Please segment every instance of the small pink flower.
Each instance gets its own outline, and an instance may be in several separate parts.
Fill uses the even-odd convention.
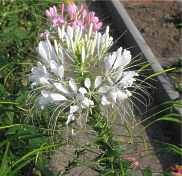
[[[72,27],[77,27],[77,26],[81,28],[82,30],[84,27],[84,25],[82,21],[80,20],[74,20],[71,24]]]
[[[63,18],[64,14],[64,4],[61,4],[60,8],[61,12],[61,15]]]
[[[73,3],[69,3],[71,4],[68,4],[66,9],[69,16],[72,18],[76,15],[78,7],[77,9],[77,6]]]
[[[139,161],[134,157],[126,156],[122,158],[125,160],[127,160],[131,162],[131,166],[134,168],[138,168],[140,164],[139,165]]]
[[[96,32],[94,31],[99,31],[100,30],[102,26],[102,22],[98,20],[100,19],[96,16],[95,17],[95,12],[92,11],[88,13],[84,20],[85,20],[85,24],[88,26],[90,26],[91,22],[93,25],[93,31]]]
[[[62,16],[56,16],[51,20],[52,22],[53,27],[62,26],[60,25],[64,24],[64,20]]]
[[[51,7],[50,6],[49,10],[46,10],[46,16],[52,18],[56,16],[57,16],[57,10],[55,6]]]
[[[182,166],[178,165],[176,165],[174,169],[173,167],[173,170],[171,174],[173,175],[171,176],[182,176]]]
[[[47,31],[46,31],[40,34],[40,36],[41,38],[48,39],[50,33]]]
[[[98,22],[100,23],[94,24],[93,29],[94,32],[99,31],[102,27],[103,23],[102,22]]]
[[[87,8],[83,5],[81,5],[79,12],[82,19],[84,19],[88,14],[89,13]]]

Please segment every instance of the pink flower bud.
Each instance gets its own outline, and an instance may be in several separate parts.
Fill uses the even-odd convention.
[[[95,32],[100,30],[103,24],[104,23],[100,22],[98,23],[93,25],[93,31]]]
[[[71,24],[72,27],[81,27],[79,28],[84,29],[84,25],[82,21],[80,20],[74,20]]]
[[[88,13],[87,9],[84,8],[83,10],[82,8],[81,15],[84,19],[86,17]]]
[[[42,38],[47,39],[49,37],[49,33],[50,32],[46,31],[40,34],[41,39]]]
[[[61,15],[63,18],[64,14],[64,4],[61,4],[60,8],[61,12]]]
[[[55,6],[51,7],[50,6],[49,10],[46,10],[46,16],[49,17],[53,18],[53,17],[57,16],[57,10]]]
[[[62,16],[57,16],[52,19],[52,23],[53,27],[61,26],[64,22],[64,20]]]
[[[73,3],[71,3],[67,5],[67,11],[68,15],[72,18],[76,15],[77,10],[77,6]]]
[[[131,166],[134,168],[138,168],[139,166],[140,165],[138,160],[134,157],[128,156],[123,157],[124,160],[127,160],[131,162]]]
[[[171,172],[172,176],[181,176],[182,174],[182,166],[180,165],[176,165],[175,168],[172,168],[173,171]]]

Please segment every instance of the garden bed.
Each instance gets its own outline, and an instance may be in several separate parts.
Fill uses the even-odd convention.
[[[35,62],[42,61],[36,52],[36,46],[39,50],[42,42],[46,42],[46,40],[42,41],[38,44],[38,40],[44,40],[37,35],[50,25],[49,32],[53,30],[52,25],[58,22],[54,20],[51,26],[51,18],[45,20],[44,15],[46,10],[46,16],[50,16],[57,10],[53,5],[62,10],[66,9],[67,5],[59,7],[60,1],[35,3],[33,0],[27,1],[20,0],[8,4],[4,0],[0,5],[4,10],[0,13],[2,16],[1,25],[1,36],[2,45],[0,67],[0,93],[1,97],[0,106],[0,130],[1,134],[0,153],[1,157],[0,164],[0,175],[6,176],[13,175],[27,176],[32,175],[54,176],[54,172],[59,172],[59,175],[77,176],[82,175],[92,176],[103,175],[113,176],[120,175],[134,176],[163,175],[163,171],[167,169],[167,176],[171,171],[171,167],[179,163],[179,158],[175,157],[171,151],[175,148],[170,148],[162,142],[169,142],[173,144],[179,144],[179,137],[176,132],[178,129],[172,127],[171,123],[167,124],[165,122],[152,124],[157,117],[154,113],[160,110],[159,104],[167,100],[179,98],[178,93],[173,90],[166,76],[162,74],[158,79],[152,80],[148,79],[146,89],[150,94],[150,98],[144,96],[139,98],[140,101],[133,101],[136,105],[134,114],[129,102],[122,99],[121,106],[113,108],[109,105],[106,111],[102,111],[104,105],[96,100],[95,97],[91,97],[94,102],[94,106],[87,111],[89,117],[87,123],[83,117],[83,126],[76,123],[80,120],[77,117],[73,122],[68,122],[68,108],[61,107],[59,112],[55,106],[48,106],[43,110],[36,104],[38,99],[34,101],[39,93],[39,90],[34,97],[33,93],[34,89],[30,89],[28,78],[31,68],[36,69]],[[96,15],[103,21],[103,27],[101,32],[105,33],[105,25],[110,25],[110,36],[114,36],[114,44],[111,50],[116,51],[119,47],[128,48],[131,52],[134,59],[130,62],[141,63],[146,62],[152,65],[145,70],[140,72],[140,76],[136,83],[141,83],[144,78],[152,74],[162,70],[150,49],[134,27],[132,27],[131,22],[126,13],[120,13],[117,9],[123,11],[120,4],[116,0],[110,1],[92,2],[88,0],[89,8],[96,11]],[[76,80],[77,85],[90,89],[89,80],[82,75],[81,77],[82,81]],[[82,62],[84,58],[84,48],[77,47],[79,52],[74,54],[75,60],[79,60],[81,52]],[[55,49],[63,44],[57,45],[51,36],[49,46],[55,45]],[[65,82],[70,92],[74,85],[69,81],[72,87]],[[57,80],[57,76],[53,70],[49,73]],[[69,20],[67,12],[65,12],[65,18],[67,22],[74,22]],[[145,121],[149,115],[153,115],[151,121]],[[45,67],[50,71],[49,64],[42,63]],[[75,73],[83,71],[78,63],[78,69]],[[92,76],[95,76],[95,70],[90,69]],[[142,91],[134,90],[134,92],[143,95]],[[42,74],[38,74],[35,76],[38,80]],[[91,84],[96,79],[91,76]],[[133,67],[134,71],[142,67]],[[149,125],[150,130],[144,130]],[[70,47],[65,44],[66,50]],[[46,37],[47,32],[41,37]],[[42,52],[47,55],[47,51]],[[132,96],[130,100],[135,100]],[[68,36],[72,33],[67,32]],[[86,40],[87,36],[82,38]],[[101,70],[96,68],[97,72]],[[79,101],[76,103],[83,103]]]

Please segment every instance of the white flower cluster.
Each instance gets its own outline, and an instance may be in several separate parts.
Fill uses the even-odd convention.
[[[67,117],[66,125],[75,120],[78,114],[83,114],[83,112],[88,111],[95,106],[96,99],[100,101],[100,106],[106,107],[110,104],[112,108],[117,103],[129,98],[132,94],[130,90],[136,80],[135,77],[139,75],[134,71],[127,71],[126,69],[131,61],[131,55],[128,50],[120,48],[116,51],[111,53],[108,52],[113,43],[113,39],[109,35],[109,27],[107,27],[104,35],[99,32],[93,32],[91,24],[88,31],[80,29],[79,27],[73,28],[69,26],[63,26],[57,30],[57,34],[43,41],[40,41],[37,49],[41,58],[35,67],[32,68],[32,72],[30,75],[30,79],[32,82],[32,87],[37,86],[40,88],[40,95],[38,98],[38,103],[43,110],[48,104],[53,104],[65,110]],[[80,72],[81,78],[77,73]]]

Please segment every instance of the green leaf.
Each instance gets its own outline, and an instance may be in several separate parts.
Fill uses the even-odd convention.
[[[9,142],[7,142],[5,151],[3,155],[2,162],[1,160],[0,172],[0,176],[9,176],[9,174],[8,174],[10,170],[9,163],[10,162],[9,159],[8,155],[9,147],[10,146]]]
[[[160,71],[151,75],[146,78],[145,78],[144,82],[145,81],[149,79],[153,78],[165,73],[176,69],[174,68],[168,68],[170,69],[162,70]]]
[[[143,170],[143,175],[146,176],[152,176],[152,173],[150,168],[148,167]]]
[[[163,145],[166,149],[167,147],[167,150],[175,153],[180,156],[182,156],[182,148],[177,146],[177,145],[166,143],[164,143]]]
[[[4,95],[4,97],[8,95],[8,91],[5,89],[4,85],[0,84],[0,97],[3,97]]]
[[[30,158],[34,156],[38,153],[44,152],[50,150],[51,150],[57,146],[58,145],[45,145],[47,146],[42,146],[39,148],[33,150],[22,157],[14,163],[13,164],[12,168],[13,167],[14,168],[19,166],[20,163],[21,165],[21,163],[30,159],[32,159]]]
[[[177,123],[182,124],[182,120],[179,118],[181,118],[180,115],[176,114],[168,114],[170,115],[163,116],[157,119],[156,121],[168,121]]]
[[[0,130],[10,128],[17,126],[21,126],[23,124],[14,124],[10,125],[0,126]]]

